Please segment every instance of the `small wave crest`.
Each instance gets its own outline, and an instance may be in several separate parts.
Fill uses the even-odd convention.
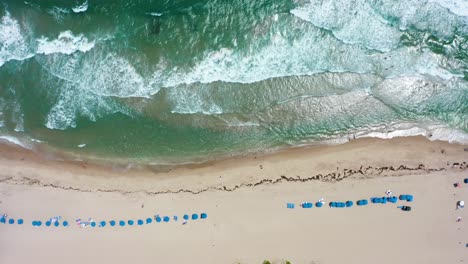
[[[76,36],[70,31],[66,31],[61,33],[60,33],[57,39],[49,41],[49,39],[45,37],[38,39],[38,44],[37,53],[45,54],[46,55],[56,53],[60,53],[69,55],[77,51],[84,52],[88,52],[94,47],[95,43],[94,41],[89,41],[84,35],[80,34]]]
[[[88,8],[88,0],[85,0],[83,3],[76,6],[72,8],[72,10],[75,14],[76,13],[86,12]]]

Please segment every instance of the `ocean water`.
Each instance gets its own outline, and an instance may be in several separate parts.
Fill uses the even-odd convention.
[[[429,138],[468,144],[468,0],[230,0],[24,0],[3,0],[0,4],[0,139],[31,148],[39,143],[77,156],[156,164],[178,164],[203,161],[250,153],[258,153],[307,144],[340,143],[359,137],[384,137],[423,135]]]

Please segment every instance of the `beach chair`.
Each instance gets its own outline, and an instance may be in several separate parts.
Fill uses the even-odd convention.
[[[290,209],[294,209],[295,207],[294,203],[287,203],[287,208]]]

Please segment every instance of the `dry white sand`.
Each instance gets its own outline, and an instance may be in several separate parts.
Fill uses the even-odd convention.
[[[230,160],[202,166],[179,168],[166,173],[154,173],[150,171],[120,171],[92,166],[83,167],[70,163],[42,160],[37,155],[5,147],[0,150],[0,213],[4,212],[15,218],[25,218],[24,226],[0,224],[0,263],[260,263],[266,259],[276,264],[286,259],[294,263],[457,263],[468,261],[468,227],[468,208],[455,210],[457,200],[468,200],[468,184],[463,184],[463,179],[468,177],[468,155],[463,146],[431,141],[421,138],[400,138],[389,140],[357,140],[341,146],[298,149],[261,157],[249,157]],[[346,208],[321,208],[303,209],[298,205],[304,201],[314,202],[322,196],[326,202],[365,199],[375,196],[383,196],[388,188],[396,194],[409,193],[415,196],[414,202]],[[129,227],[79,228],[72,223],[75,219],[92,217],[96,220],[142,219],[155,215],[179,215],[179,221]],[[32,220],[45,220],[58,214],[73,224],[69,228],[43,227],[35,228],[30,225]],[[189,221],[187,225],[182,225],[181,214],[207,212],[207,220]],[[403,204],[412,206],[412,212],[403,212],[395,207]],[[286,209],[286,202],[294,202],[297,209]],[[461,182],[462,188],[453,188],[454,182]],[[462,216],[462,222],[456,223],[457,216]]]

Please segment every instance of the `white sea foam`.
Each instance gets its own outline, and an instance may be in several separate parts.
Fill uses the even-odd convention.
[[[26,38],[25,37],[17,20],[14,19],[9,12],[6,12],[4,16],[0,19],[0,67],[6,62],[12,60],[24,60],[35,55],[29,50]]]
[[[15,137],[11,136],[2,135],[1,137],[0,135],[0,140],[2,140],[14,145],[17,145],[27,149],[31,149],[31,146],[25,142]]]
[[[82,4],[78,5],[77,6],[72,8],[73,12],[78,13],[87,11],[88,7],[88,0],[85,0]]]
[[[383,126],[371,128],[368,130],[356,133],[355,136],[357,138],[368,137],[374,137],[386,139],[397,137],[419,136],[423,136],[433,141],[437,140],[446,141],[450,143],[468,144],[468,134],[462,131],[455,129],[449,127],[445,125],[436,123],[419,124],[409,123],[394,123],[387,126]]]
[[[448,9],[453,13],[460,16],[468,16],[468,0],[429,0],[430,2],[434,2]]]
[[[78,51],[83,52],[88,52],[94,47],[95,43],[94,41],[89,41],[85,36],[81,34],[76,36],[70,31],[67,31],[60,33],[57,39],[49,41],[49,38],[43,37],[37,40],[38,42],[37,53],[41,53],[46,55],[56,53],[68,54],[68,55]]]
[[[163,15],[162,13],[152,12],[148,13],[146,13],[152,16],[154,16],[159,17]]]
[[[292,14],[321,28],[327,29],[333,32],[334,36],[346,43],[355,44],[360,44],[368,48],[383,51],[388,51],[398,46],[401,33],[378,15],[367,1],[333,0],[335,1],[313,1],[295,9],[291,10]]]

